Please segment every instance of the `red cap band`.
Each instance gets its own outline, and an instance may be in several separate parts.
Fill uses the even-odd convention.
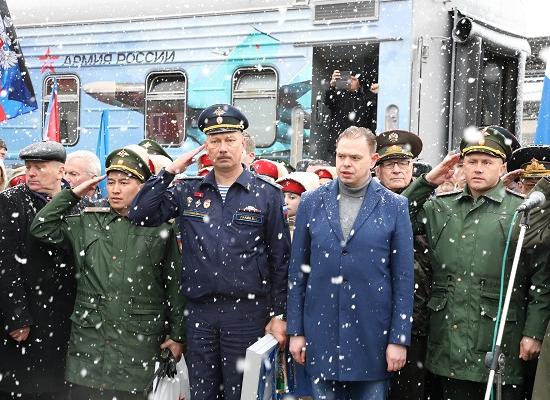
[[[280,183],[283,192],[289,192],[294,193],[300,195],[304,192],[306,191],[306,190],[303,185],[293,180],[289,179],[288,179],[281,182]]]

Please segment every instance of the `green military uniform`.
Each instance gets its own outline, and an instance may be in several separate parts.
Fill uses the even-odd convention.
[[[423,399],[425,395],[426,370],[424,366],[426,352],[428,315],[427,304],[430,295],[431,277],[430,257],[426,240],[424,235],[414,235],[414,280],[415,284],[413,310],[413,315],[411,344],[407,351],[407,361],[404,367],[392,377],[390,388],[389,400],[412,400]],[[384,131],[377,136],[377,152],[380,157],[376,164],[379,165],[386,160],[415,159],[421,152],[423,145],[419,136],[411,132],[400,130]]]
[[[529,251],[533,251],[535,255],[535,259],[541,267],[550,263],[550,218],[547,217],[550,210],[550,176],[539,181],[533,190],[543,192],[546,196],[547,201],[540,209],[536,209],[531,212],[530,221],[530,227],[527,231],[525,237],[525,246]],[[549,324],[544,338],[538,364],[533,390],[532,400],[547,400],[550,392],[550,324]],[[549,292],[550,281],[547,281],[547,285],[541,289],[548,298]],[[546,322],[550,316],[550,308],[545,308]]]
[[[160,346],[167,334],[175,341],[184,343],[184,302],[180,292],[180,277],[179,256],[173,227],[167,223],[157,227],[142,227],[134,225],[125,217],[108,208],[89,208],[79,215],[63,217],[65,213],[77,204],[80,199],[67,189],[58,194],[52,201],[37,214],[32,226],[32,234],[45,242],[63,246],[70,246],[74,252],[78,276],[77,293],[74,311],[71,316],[72,326],[67,359],[66,378],[70,383],[101,390],[143,394],[152,379],[156,362],[160,353]],[[150,175],[146,163],[130,150],[124,149],[110,155],[107,161],[108,170],[126,171],[143,181]]]
[[[426,233],[432,259],[432,291],[428,306],[430,310],[429,335],[426,365],[431,372],[442,377],[450,378],[458,389],[450,399],[468,398],[468,391],[459,387],[468,381],[481,383],[473,386],[480,388],[488,379],[488,370],[484,364],[485,353],[491,350],[498,306],[501,264],[506,241],[513,214],[524,198],[505,189],[501,182],[474,200],[467,185],[463,191],[451,193],[428,199],[435,188],[422,177],[411,184],[403,193],[408,198],[415,229]],[[524,364],[519,358],[519,346],[523,335],[541,340],[544,334],[546,314],[544,310],[549,306],[547,297],[540,291],[550,277],[547,270],[524,262],[519,269],[507,319],[503,343],[503,351],[506,356],[505,381],[509,390],[511,385],[522,385],[524,376],[523,370]],[[486,127],[478,143],[462,143],[461,148],[463,155],[480,152],[507,159],[512,151],[503,136]],[[511,243],[505,278],[507,282],[514,247]],[[505,391],[505,399],[511,394]]]

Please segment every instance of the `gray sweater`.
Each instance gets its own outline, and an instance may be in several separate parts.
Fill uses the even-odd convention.
[[[339,204],[340,222],[345,241],[347,241],[363,201],[370,179],[361,187],[355,188],[348,187],[339,180],[338,179],[339,193]]]

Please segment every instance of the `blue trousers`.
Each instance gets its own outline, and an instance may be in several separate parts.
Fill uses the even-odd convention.
[[[371,381],[336,381],[317,379],[312,379],[313,394],[314,400],[385,400],[387,396],[389,384],[389,380]]]
[[[188,364],[192,400],[213,400],[217,399],[232,400],[240,400],[244,361],[247,348],[264,335],[265,327],[269,319],[267,306],[265,301],[237,301],[232,298],[209,303],[198,303],[188,302],[187,306],[188,314],[186,326],[187,330],[187,347],[186,360]]]

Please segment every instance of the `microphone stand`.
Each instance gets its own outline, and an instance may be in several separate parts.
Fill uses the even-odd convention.
[[[486,365],[490,370],[489,377],[486,389],[484,400],[490,400],[495,375],[497,375],[497,393],[496,400],[502,400],[502,376],[504,372],[505,356],[502,352],[501,345],[511,298],[513,290],[526,229],[528,228],[530,210],[523,210],[523,216],[520,223],[520,231],[516,247],[513,263],[507,288],[506,295],[501,316],[500,318],[496,342],[493,352],[488,352],[485,361]]]

